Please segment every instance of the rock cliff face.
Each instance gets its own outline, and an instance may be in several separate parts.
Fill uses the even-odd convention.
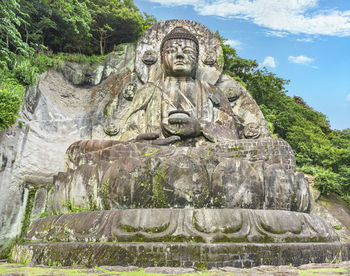
[[[123,75],[129,76],[134,69],[134,45],[128,44],[120,47],[118,51],[109,55],[102,65],[89,67],[77,64],[67,63],[61,72],[51,70],[40,76],[37,85],[28,88],[20,116],[21,123],[0,133],[0,251],[13,238],[20,234],[21,229],[25,214],[29,215],[32,208],[33,218],[37,217],[43,212],[46,198],[46,189],[41,189],[52,183],[54,174],[64,170],[64,156],[69,145],[78,140],[85,139],[109,139],[103,130],[103,125],[105,120],[104,107],[116,92]]]

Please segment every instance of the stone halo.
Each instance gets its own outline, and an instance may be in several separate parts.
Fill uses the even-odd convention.
[[[136,45],[135,66],[137,74],[142,83],[151,82],[155,82],[159,77],[161,65],[161,57],[160,48],[164,37],[177,27],[181,27],[187,30],[197,38],[199,46],[199,53],[198,66],[196,78],[200,80],[207,81],[208,70],[210,71],[212,76],[215,75],[208,83],[215,84],[221,74],[223,67],[223,55],[222,48],[219,39],[208,28],[201,24],[190,20],[168,20],[157,23],[145,31]],[[158,59],[152,64],[146,64],[143,62],[143,58],[146,51],[155,51]],[[214,59],[216,61],[210,63],[206,62],[208,52],[217,54]]]

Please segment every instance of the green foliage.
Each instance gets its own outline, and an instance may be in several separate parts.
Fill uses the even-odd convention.
[[[0,68],[3,68],[7,63],[11,61],[13,57],[17,54],[26,55],[30,54],[31,50],[27,43],[23,41],[21,35],[19,31],[19,27],[25,22],[24,18],[25,14],[21,12],[19,2],[15,0],[0,0],[0,64]]]
[[[147,27],[155,23],[155,19],[147,14],[142,15],[132,1],[110,0],[89,0],[87,2],[92,18],[91,31],[93,38],[92,42],[93,50],[96,54],[97,51],[102,55],[112,50],[115,45],[122,43],[135,41]]]
[[[337,230],[341,230],[342,229],[341,225],[337,225],[333,227],[335,228],[333,229]]]
[[[7,128],[16,122],[22,101],[24,91],[24,87],[20,84],[13,78],[6,78],[1,80],[0,85],[0,131]],[[0,74],[2,73],[0,70]]]
[[[91,209],[87,207],[83,207],[79,205],[74,205],[74,203],[68,200],[64,205],[66,206],[69,213],[77,213],[87,211],[92,211]]]
[[[26,20],[19,29],[25,41],[34,48],[37,52],[56,53],[58,52],[81,53],[89,55],[94,54],[99,54],[103,55],[113,50],[114,45],[121,43],[136,41],[143,31],[155,22],[155,18],[146,14],[141,14],[134,4],[132,0],[125,1],[119,0],[57,0],[53,1],[45,0],[21,0],[21,10],[28,15]]]
[[[26,23],[21,26],[20,31],[25,41],[26,41],[37,51],[55,51],[53,52],[64,51],[68,52],[77,51],[84,51],[88,45],[87,41],[90,35],[89,30],[90,32],[91,15],[86,5],[86,1],[70,0],[57,0],[53,1],[45,0],[21,0],[21,10],[29,16]]]
[[[45,211],[46,212],[41,213],[39,217],[40,218],[48,217],[54,215],[50,213]]]

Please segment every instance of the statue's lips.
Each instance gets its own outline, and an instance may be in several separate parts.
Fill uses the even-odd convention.
[[[181,65],[181,66],[186,64],[182,61],[178,61],[173,64],[177,65]]]

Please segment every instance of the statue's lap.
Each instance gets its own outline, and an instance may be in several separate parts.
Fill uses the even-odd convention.
[[[76,205],[88,207],[95,204],[99,209],[142,208],[166,208],[173,207],[182,208],[186,207],[203,208],[233,208],[270,209],[308,211],[309,205],[309,196],[306,182],[302,176],[295,173],[295,165],[294,156],[289,145],[281,139],[261,139],[259,140],[239,140],[218,144],[210,143],[196,147],[159,146],[144,142],[121,142],[97,140],[79,141],[70,146],[67,152],[68,168],[67,172],[61,173],[55,178],[54,202],[53,207],[54,211],[64,211],[65,207],[62,202],[70,201]]]

